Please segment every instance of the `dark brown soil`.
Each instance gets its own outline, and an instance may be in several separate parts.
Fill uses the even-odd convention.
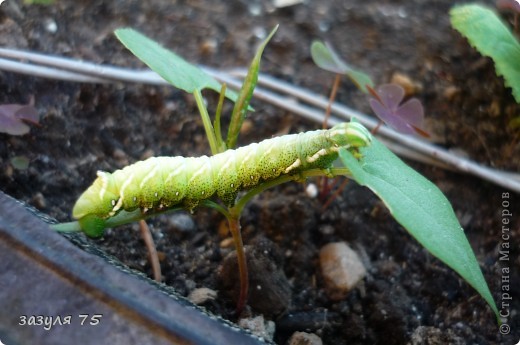
[[[518,171],[520,167],[519,132],[509,125],[520,110],[501,78],[496,77],[492,62],[479,56],[449,25],[448,11],[452,1],[308,1],[286,8],[276,8],[268,1],[78,1],[58,0],[52,6],[22,5],[21,1],[7,0],[0,7],[0,45],[127,67],[143,67],[113,36],[112,30],[126,25],[135,28],[165,44],[190,61],[221,68],[247,66],[263,36],[278,23],[280,28],[264,54],[262,71],[323,94],[328,93],[334,76],[313,66],[308,49],[313,39],[328,39],[348,62],[370,73],[377,83],[387,83],[395,72],[403,73],[419,86],[416,94],[425,104],[429,130],[438,144],[459,151],[477,161],[503,169]],[[325,344],[442,344],[515,344],[520,338],[519,247],[518,196],[509,192],[509,208],[514,214],[509,240],[502,239],[502,213],[505,190],[475,178],[417,164],[411,164],[440,187],[453,204],[500,309],[502,287],[511,286],[512,304],[503,310],[510,312],[511,335],[501,335],[492,311],[469,285],[425,250],[394,221],[380,201],[370,191],[351,183],[332,205],[322,212],[320,200],[307,198],[302,185],[288,184],[260,195],[247,208],[242,220],[244,239],[258,265],[277,275],[287,307],[263,302],[263,295],[250,296],[251,310],[277,322],[276,342],[284,344],[293,331],[311,331],[321,336]],[[111,171],[152,155],[177,155],[194,156],[210,153],[192,96],[171,88],[128,84],[96,85],[54,81],[0,71],[0,103],[27,103],[32,96],[41,115],[41,127],[34,127],[28,135],[18,137],[0,134],[0,190],[62,221],[69,221],[71,208],[79,194],[94,180],[96,170]],[[161,259],[164,281],[185,296],[199,286],[221,291],[218,299],[206,304],[207,309],[232,319],[233,303],[226,292],[231,280],[216,273],[231,249],[222,246],[218,228],[224,217],[210,210],[199,210],[192,218],[182,213],[154,218],[150,223]],[[319,271],[317,252],[326,242],[346,241],[362,255],[369,272],[363,283],[341,303],[328,300]],[[243,145],[281,133],[315,129],[317,125],[260,102],[253,102],[256,112],[249,117],[249,128],[240,139]],[[107,231],[104,237],[93,241],[129,266],[151,275],[146,252],[136,224]],[[369,114],[367,100],[345,80],[337,100]],[[31,159],[28,170],[14,170],[9,159],[23,155]],[[499,261],[501,244],[510,244],[509,261]],[[216,97],[206,92],[210,109],[214,109]]]

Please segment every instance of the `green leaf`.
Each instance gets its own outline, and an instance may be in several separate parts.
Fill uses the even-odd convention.
[[[338,56],[331,46],[320,41],[314,41],[311,46],[311,55],[315,64],[321,68],[334,73],[347,75],[361,91],[368,94],[367,85],[373,87],[374,85],[370,77],[364,73],[351,67]]]
[[[496,74],[504,77],[506,86],[512,87],[513,95],[517,103],[520,103],[520,44],[508,28],[493,11],[480,5],[471,4],[453,7],[450,11],[451,23],[453,27],[469,40],[470,44],[476,48],[481,54],[492,58],[495,64]]]
[[[219,92],[221,88],[220,83],[196,66],[186,61],[182,58],[140,33],[130,28],[116,29],[115,34],[120,41],[136,56],[164,79],[174,86],[187,92],[192,93],[196,90],[201,90],[207,88]],[[234,102],[237,98],[237,94],[230,90],[226,90],[226,97]]]
[[[16,156],[11,158],[10,160],[12,167],[18,170],[27,170],[29,166],[30,161],[28,157],[23,155],[19,155],[21,156]]]
[[[438,258],[462,276],[487,302],[499,319],[498,310],[470,245],[449,202],[440,190],[431,182],[408,166],[378,141],[374,138],[371,146],[361,149],[363,156],[359,162],[354,156],[346,150],[340,150],[341,160],[350,171],[357,182],[371,189],[386,205],[395,219],[423,246],[432,254]]]
[[[278,29],[278,24],[271,32],[269,35],[259,47],[251,64],[246,77],[243,83],[237,100],[234,107],[226,140],[226,147],[229,149],[233,149],[236,145],[237,139],[248,109],[250,101],[257,83],[261,59],[264,50],[267,44]]]

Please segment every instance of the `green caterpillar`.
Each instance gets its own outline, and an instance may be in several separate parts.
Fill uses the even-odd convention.
[[[204,200],[216,195],[228,206],[233,205],[239,191],[246,190],[266,181],[270,181],[284,174],[296,175],[305,170],[317,168],[329,173],[340,147],[346,148],[355,152],[360,147],[370,145],[371,135],[367,129],[357,122],[339,124],[328,130],[320,130],[276,137],[233,150],[228,150],[210,157],[154,157],[136,163],[111,173],[98,171],[96,180],[78,199],[73,209],[73,217],[81,221],[89,218],[106,219],[114,216],[122,210],[129,211],[141,209],[142,213],[159,212],[178,206],[191,210]]]

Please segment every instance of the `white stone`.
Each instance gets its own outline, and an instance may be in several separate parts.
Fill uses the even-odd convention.
[[[198,288],[194,290],[189,294],[188,299],[189,300],[193,303],[197,305],[200,305],[212,300],[216,299],[218,294],[217,292],[211,289],[202,287],[204,288]]]
[[[287,344],[290,345],[322,345],[323,343],[320,337],[319,338],[316,334],[303,332],[297,332],[293,333]]]
[[[262,315],[248,318],[243,318],[239,320],[238,325],[243,328],[249,329],[253,334],[269,341],[272,341],[274,336],[275,330],[275,324],[272,320],[266,321]]]
[[[355,251],[350,248],[345,242],[338,242],[336,243],[330,243],[321,248],[320,253],[320,265],[323,278],[325,283],[325,287],[330,299],[335,300],[342,300],[356,284],[366,276],[366,269]]]

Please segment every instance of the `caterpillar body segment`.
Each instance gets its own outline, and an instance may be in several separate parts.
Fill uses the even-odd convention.
[[[276,137],[209,157],[153,157],[136,163],[111,173],[99,171],[96,180],[78,199],[73,209],[73,218],[80,219],[90,217],[105,219],[112,217],[122,210],[129,211],[141,209],[143,213],[160,211],[179,206],[191,210],[204,200],[216,195],[228,206],[232,206],[239,191],[246,190],[285,174],[296,175],[306,170],[315,168],[322,169],[327,173],[338,155],[339,148],[343,147],[357,152],[357,148],[370,145],[371,135],[366,128],[357,122],[341,123],[328,130],[320,130]]]

